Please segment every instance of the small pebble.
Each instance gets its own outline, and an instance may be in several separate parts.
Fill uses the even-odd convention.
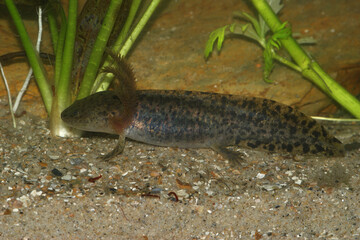
[[[27,196],[29,195],[24,195],[19,198],[17,199],[22,202],[24,207],[28,207],[29,206],[31,202],[29,197]]]
[[[62,176],[64,175],[57,169],[55,168],[51,171],[53,175],[61,177]]]
[[[56,160],[60,158],[60,157],[61,156],[57,155],[48,154],[49,158],[52,160]]]
[[[150,193],[153,194],[157,194],[161,192],[163,190],[160,188],[153,188]]]
[[[70,164],[73,165],[78,165],[82,163],[83,161],[83,159],[79,158],[73,158],[71,159],[70,160]]]
[[[261,179],[265,177],[265,174],[263,173],[258,173],[256,177],[259,179]]]
[[[42,193],[42,191],[38,191],[34,190],[29,194],[33,197],[40,196]]]
[[[182,189],[178,191],[177,192],[178,197],[183,198],[188,198],[189,196],[189,195],[186,191],[185,189]]]
[[[66,175],[60,178],[63,180],[64,180],[68,181],[72,179],[71,175]]]
[[[214,191],[208,190],[205,192],[209,195],[207,196],[213,196],[215,194]]]

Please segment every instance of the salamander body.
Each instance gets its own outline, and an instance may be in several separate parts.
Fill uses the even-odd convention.
[[[136,90],[135,77],[131,67],[114,53],[108,52],[115,62],[115,66],[103,68],[104,72],[111,73],[116,77],[115,86],[116,91],[107,91],[99,92],[77,101],[62,112],[61,119],[72,127],[87,131],[102,132],[119,135],[119,145],[105,157],[111,157],[123,151],[125,144],[125,137],[131,139],[153,145],[186,148],[211,148],[229,158],[233,156],[226,147],[231,146],[238,146],[273,152],[283,152],[293,154],[314,154],[330,156],[344,156],[344,148],[340,141],[328,133],[325,128],[309,117],[295,109],[274,101],[260,98],[202,92],[169,90]]]
[[[293,154],[305,154],[333,156],[344,156],[344,146],[322,126],[315,121],[299,111],[283,104],[267,99],[201,92],[168,90],[144,90],[137,92],[137,103],[133,118],[129,125],[121,130],[127,138],[153,145],[186,148],[208,148],[219,149],[229,146],[239,146],[257,150],[263,150],[273,152],[283,152]],[[115,91],[105,91],[91,95],[86,98],[77,101],[62,113],[62,119],[71,126],[85,131],[102,132],[113,134],[119,134],[119,126],[112,120],[112,116],[122,114],[124,105]]]

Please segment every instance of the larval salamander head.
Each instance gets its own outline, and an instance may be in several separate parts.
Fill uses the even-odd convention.
[[[74,103],[62,112],[61,117],[64,122],[70,126],[81,130],[95,132],[101,132],[113,134],[118,134],[118,130],[117,132],[112,120],[120,117],[124,107],[120,100],[117,96],[114,91],[104,91],[102,92],[98,92],[80,100],[75,101]]]

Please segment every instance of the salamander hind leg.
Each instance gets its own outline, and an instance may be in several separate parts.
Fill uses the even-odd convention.
[[[231,150],[221,146],[211,146],[210,148],[219,154],[226,159],[230,161],[231,165],[235,167],[241,165],[241,164],[243,161],[244,154],[237,152]]]

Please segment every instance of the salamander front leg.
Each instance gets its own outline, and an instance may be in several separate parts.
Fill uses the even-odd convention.
[[[119,139],[116,146],[115,147],[112,151],[103,156],[100,156],[98,157],[104,161],[108,161],[114,157],[122,153],[125,147],[125,134],[120,134],[119,137]]]

